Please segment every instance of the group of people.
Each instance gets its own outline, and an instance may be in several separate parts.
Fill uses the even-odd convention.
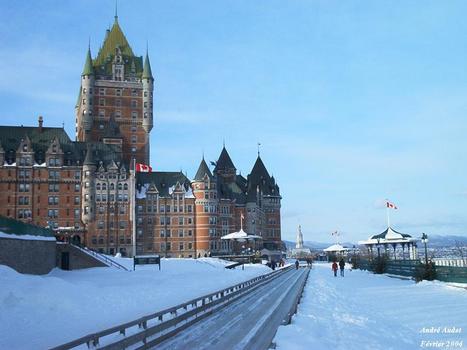
[[[340,276],[343,277],[344,277],[345,262],[343,258],[341,258],[339,262],[339,265],[335,260],[332,265],[332,269],[334,273],[334,276],[337,277],[337,270],[340,269]]]

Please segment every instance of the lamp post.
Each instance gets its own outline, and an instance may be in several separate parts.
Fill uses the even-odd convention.
[[[380,258],[380,238],[378,238],[377,241],[377,247],[378,257],[378,261]]]
[[[422,235],[421,239],[424,244],[425,252],[425,260],[426,266],[428,266],[428,262],[427,249],[428,236],[424,233],[422,233]]]

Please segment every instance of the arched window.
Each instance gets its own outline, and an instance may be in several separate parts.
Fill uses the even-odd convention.
[[[102,189],[101,188],[101,187],[100,183],[97,183],[96,188],[98,190]]]
[[[124,186],[124,190],[128,190],[128,184],[125,183]]]
[[[114,183],[111,183],[110,186],[110,190],[114,190],[115,188],[115,187]]]
[[[122,190],[123,188],[123,186],[120,182],[118,185],[118,190]]]
[[[103,183],[102,185],[102,189],[105,190],[107,190],[107,186],[106,183]]]

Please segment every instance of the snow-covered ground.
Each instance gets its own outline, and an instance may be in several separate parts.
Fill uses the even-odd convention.
[[[160,272],[157,265],[137,266],[136,271],[127,272],[111,268],[98,268],[70,271],[55,269],[45,276],[37,276],[20,274],[4,265],[0,265],[0,349],[43,349],[58,345],[93,332],[102,330],[175,305],[271,271],[268,267],[257,265],[245,265],[245,271],[240,268],[232,270],[224,269],[225,262],[212,258],[195,259],[162,259]],[[120,258],[118,262],[132,268],[132,260]]]
[[[298,312],[294,317],[290,325],[279,327],[275,340],[279,350],[321,349],[393,349],[397,350],[410,349],[467,349],[467,290],[450,286],[446,283],[425,281],[417,284],[409,280],[402,280],[358,270],[346,271],[344,277],[333,277],[330,264],[315,264],[310,274]]]

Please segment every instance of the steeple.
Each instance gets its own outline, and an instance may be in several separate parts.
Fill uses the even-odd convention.
[[[303,247],[303,236],[301,230],[301,225],[299,225],[298,230],[296,241],[296,249],[302,249]]]
[[[219,171],[232,171],[233,169],[234,173],[236,169],[233,163],[229,154],[224,146],[215,167],[214,172],[216,173]]]
[[[206,174],[211,180],[212,178],[212,174],[207,165],[205,161],[204,157],[203,157],[197,172],[194,178],[194,181],[203,181]]]
[[[150,62],[147,50],[145,58],[143,71],[142,75],[142,79],[153,79]]]
[[[90,48],[90,46],[88,46],[88,51],[87,51],[85,63],[84,68],[82,74],[82,76],[90,75],[94,75],[94,72],[92,60]]]
[[[118,21],[118,4],[117,0],[115,2],[115,9],[114,22],[117,23]]]

